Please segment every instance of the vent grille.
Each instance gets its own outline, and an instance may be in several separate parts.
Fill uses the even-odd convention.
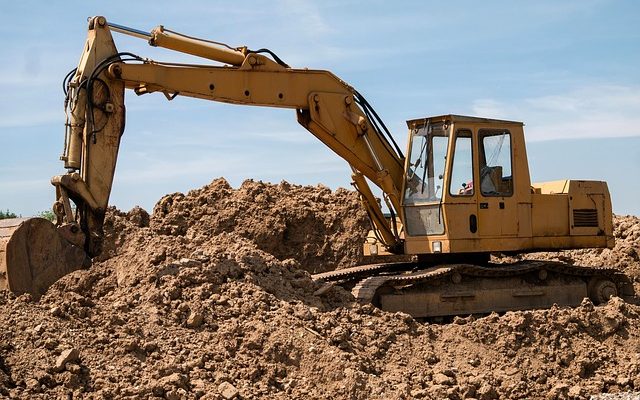
[[[598,227],[598,218],[597,209],[573,209],[573,215],[574,227]]]

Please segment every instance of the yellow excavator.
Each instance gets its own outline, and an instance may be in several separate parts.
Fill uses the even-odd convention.
[[[357,299],[391,311],[404,311],[418,318],[580,304],[585,296],[600,304],[612,296],[633,295],[628,279],[613,268],[589,268],[543,261],[496,264],[489,262],[491,253],[520,253],[551,250],[613,246],[611,201],[606,182],[573,180],[531,184],[522,122],[454,115],[442,115],[409,120],[408,154],[406,158],[375,110],[360,93],[329,71],[291,68],[269,49],[252,50],[188,36],[160,26],[147,32],[111,23],[101,16],[89,18],[88,35],[78,66],[64,78],[66,122],[64,153],[61,157],[67,173],[51,178],[57,194],[53,209],[57,219],[55,225],[39,218],[6,220],[0,223],[0,287],[39,296],[62,275],[90,265],[91,259],[101,253],[104,221],[125,121],[124,93],[127,88],[139,95],[160,92],[170,101],[178,95],[243,105],[287,108],[294,109],[299,123],[350,164],[353,182],[373,225],[364,247],[365,254],[380,257],[403,254],[413,256],[411,261],[371,264],[315,275],[313,279],[346,287]],[[203,64],[183,64],[155,61],[115,49],[112,31],[144,39],[152,45],[218,62]],[[382,201],[372,194],[369,181],[382,190]]]

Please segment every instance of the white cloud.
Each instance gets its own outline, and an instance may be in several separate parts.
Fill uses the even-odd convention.
[[[520,99],[507,103],[488,98],[477,99],[472,104],[471,109],[473,114],[478,116],[523,121],[527,126],[527,138],[531,140],[541,140],[579,138],[614,137],[640,136],[640,87],[605,85],[594,85],[578,88],[566,93]]]
[[[287,18],[291,22],[289,30],[293,24],[296,32],[305,32],[305,35],[314,37],[327,34],[331,32],[331,28],[325,21],[315,3],[308,0],[282,0],[279,4],[279,9]]]

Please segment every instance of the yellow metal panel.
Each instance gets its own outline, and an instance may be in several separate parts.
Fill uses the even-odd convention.
[[[518,230],[518,237],[522,237],[529,238],[532,236],[532,207],[531,203],[518,203],[518,214],[517,218]]]
[[[565,236],[569,234],[569,216],[568,195],[564,194],[531,194],[532,202],[532,234],[534,237],[539,236]]]
[[[465,203],[457,203],[442,205],[446,210],[447,220],[446,218],[447,236],[453,238],[478,238],[477,223],[477,207],[475,200]],[[476,232],[471,232],[471,224],[470,220],[474,214],[476,217]]]

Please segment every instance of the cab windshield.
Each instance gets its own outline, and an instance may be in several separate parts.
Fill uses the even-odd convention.
[[[404,198],[405,205],[413,205],[440,202],[443,191],[443,181],[449,137],[449,131],[448,126],[442,123],[428,124],[418,129],[413,130]]]

